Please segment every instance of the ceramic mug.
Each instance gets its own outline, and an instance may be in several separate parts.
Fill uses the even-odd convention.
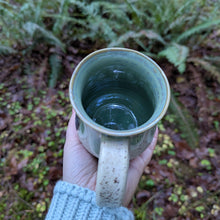
[[[141,53],[134,50],[122,48],[107,48],[93,52],[82,60],[75,69],[71,78],[69,89],[70,100],[76,113],[76,126],[79,138],[81,142],[90,153],[99,158],[96,187],[96,201],[99,206],[114,207],[122,206],[126,186],[129,160],[141,154],[149,145],[153,138],[157,124],[165,114],[169,104],[170,98],[170,89],[168,81],[165,75],[161,69],[153,60]]]

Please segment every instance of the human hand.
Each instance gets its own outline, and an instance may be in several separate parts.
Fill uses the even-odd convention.
[[[89,188],[91,190],[95,191],[96,181],[97,174],[98,160],[85,149],[79,140],[75,126],[75,112],[73,112],[68,125],[66,137],[66,141],[64,146],[63,167],[63,181],[78,185],[85,188]],[[124,201],[124,206],[127,206],[131,200],[136,189],[140,178],[143,172],[145,167],[147,166],[151,159],[154,149],[156,145],[158,134],[158,130],[157,128],[152,142],[144,152],[140,155],[134,159],[130,161],[127,180],[127,184]]]

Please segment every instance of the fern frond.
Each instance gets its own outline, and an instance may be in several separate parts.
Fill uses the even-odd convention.
[[[60,4],[59,13],[58,15],[60,16],[56,21],[53,27],[53,33],[56,33],[54,34],[59,35],[60,31],[61,32],[66,20],[62,18],[65,17],[71,17],[69,16],[68,15],[68,2],[70,1],[66,0],[62,0],[62,2]]]
[[[25,20],[25,23],[28,19],[29,22],[32,21],[34,22],[35,16],[35,11],[36,9],[33,3],[34,2],[29,1],[29,2],[23,4],[20,8],[17,14],[17,18],[19,23],[24,23]]]
[[[136,25],[140,25],[141,21],[140,17],[141,17],[140,11],[134,6],[136,5],[134,5],[130,2],[127,0],[125,0],[126,3],[131,10],[132,17]]]
[[[5,20],[5,18],[13,18],[14,15],[13,11],[8,9],[3,6],[0,5],[0,9],[1,17],[2,20]]]
[[[180,16],[178,17],[169,24],[168,25],[164,30],[163,32],[165,33],[163,34],[167,34],[168,32],[173,30],[173,29],[178,27],[182,25],[182,23],[185,19],[185,15]]]
[[[123,46],[121,45],[129,39],[129,38],[133,38],[141,36],[139,34],[134,32],[135,31],[130,31],[120,36],[116,41],[112,41],[108,46],[108,47]]]
[[[72,17],[66,15],[54,14],[45,13],[44,15],[49,18],[57,19],[58,20],[62,20],[65,24],[65,22],[69,22],[73,25],[79,24],[80,25],[84,26],[88,25],[87,21],[85,19],[81,19]],[[55,27],[54,29],[56,29]]]
[[[163,44],[164,45],[166,45],[167,44],[161,35],[152,30],[148,30],[144,31],[143,32],[141,31],[148,39],[155,40]]]
[[[182,73],[185,71],[186,65],[186,60],[189,54],[189,48],[185,46],[174,43],[173,44],[162,51],[158,54],[161,57],[166,57],[168,60],[170,62],[176,66],[179,72]]]
[[[37,2],[37,6],[36,9],[34,22],[37,24],[38,24],[41,17],[40,15],[42,10],[41,11],[42,0],[40,0]]]
[[[217,64],[218,63],[219,66],[220,66],[220,56],[211,56],[211,57],[210,56],[204,56],[204,60],[206,60],[206,61],[215,62]],[[219,45],[220,46],[220,45]],[[220,47],[219,48],[220,48]]]
[[[97,15],[95,20],[96,22],[96,28],[94,29],[99,30],[100,28],[102,35],[102,36],[107,42],[111,40],[111,39],[114,40],[118,37],[117,36],[112,27],[112,26],[109,25],[107,21],[100,16]],[[93,29],[95,26],[94,24]]]
[[[1,55],[7,54],[11,54],[16,53],[16,49],[15,51],[13,48],[6,46],[0,45],[0,55],[3,54]]]
[[[143,30],[139,32],[129,31],[119,37],[117,41],[113,41],[107,46],[110,47],[119,46],[123,44],[125,42],[130,38],[139,38],[143,36],[148,38],[149,39],[158,41],[164,45],[166,44],[166,43],[161,36],[152,30]]]
[[[86,14],[88,18],[87,26],[87,30],[89,26],[89,31],[95,33],[97,33],[93,36],[100,38],[104,38],[106,42],[114,41],[118,36],[116,34],[122,32],[127,29],[126,27],[131,24],[131,22],[126,13],[127,11],[123,4],[100,1],[95,1],[83,6]],[[89,34],[89,33],[85,33],[84,36]],[[89,35],[92,36],[92,33]],[[88,23],[89,21],[89,25],[88,27]]]
[[[18,7],[16,5],[8,3],[7,1],[1,0],[0,0],[0,4],[2,4],[12,9],[16,9]]]
[[[84,6],[86,11],[87,11],[88,15],[94,16],[98,15],[97,14],[101,16],[106,14],[108,15],[110,20],[114,18],[117,18],[117,21],[122,20],[129,20],[127,14],[126,14],[128,10],[125,4],[115,3],[114,3],[107,1],[94,1]]]
[[[186,31],[182,34],[177,37],[175,41],[176,42],[178,43],[179,42],[190,37],[191,36],[200,32],[203,31],[207,30],[211,28],[216,25],[220,24],[220,19],[216,19],[218,20],[212,20],[199,25],[190,29]]]
[[[58,54],[54,54],[50,55],[49,61],[51,69],[51,72],[49,82],[49,86],[50,88],[54,88],[56,86],[58,78],[60,74],[62,69],[62,65],[61,58]]]
[[[205,60],[200,58],[191,58],[186,61],[191,62],[193,62],[196,66],[200,66],[205,70],[207,71],[208,75],[209,75],[214,78],[220,83],[220,68],[217,68],[216,66]]]
[[[198,146],[199,140],[198,133],[197,129],[194,124],[194,120],[193,118],[186,108],[181,104],[178,101],[174,96],[175,95],[171,94],[171,99],[169,107],[169,111],[171,111],[175,116],[177,125],[186,140],[191,148],[195,148]]]
[[[39,34],[44,38],[51,44],[60,47],[63,51],[65,47],[63,43],[49,31],[38,25],[32,22],[28,22],[24,24],[24,28],[27,32],[32,38],[37,37],[35,38],[40,37]]]

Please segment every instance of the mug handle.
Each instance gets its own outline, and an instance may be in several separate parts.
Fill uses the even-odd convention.
[[[128,151],[129,142],[127,138],[118,138],[106,136],[102,135],[100,149],[98,167],[96,187],[96,201],[98,206],[103,207],[118,207],[122,206],[124,195],[126,189],[127,177],[129,162],[129,149]]]

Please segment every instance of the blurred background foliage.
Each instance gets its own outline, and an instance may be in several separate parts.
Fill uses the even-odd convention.
[[[61,0],[47,1],[34,1],[30,0],[18,1],[8,1],[0,0],[0,7],[1,18],[0,23],[1,28],[0,37],[0,53],[13,53],[18,45],[27,48],[30,50],[36,47],[41,43],[57,47],[64,52],[75,40],[88,40],[101,46],[125,46],[133,44],[140,46],[144,53],[154,57],[164,57],[177,67],[180,73],[184,73],[187,59],[209,70],[210,74],[220,79],[216,69],[216,63],[219,63],[219,58],[207,57],[203,57],[190,59],[190,53],[202,47],[210,45],[214,48],[219,49],[219,42],[213,42],[211,36],[213,28],[220,25],[220,5],[219,0],[155,0],[149,0],[145,1],[141,0],[95,1]],[[220,35],[219,30],[216,34]]]

